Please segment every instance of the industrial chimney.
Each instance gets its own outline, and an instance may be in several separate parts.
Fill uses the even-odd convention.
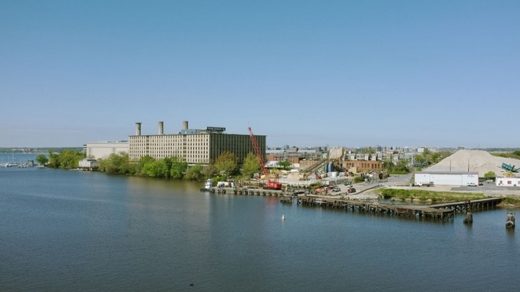
[[[164,135],[164,123],[163,121],[159,121],[158,124],[158,134],[160,135]]]
[[[135,125],[135,134],[136,136],[140,136],[141,134],[141,122],[136,122]]]
[[[188,121],[183,121],[183,130],[188,130],[189,128],[189,126]]]

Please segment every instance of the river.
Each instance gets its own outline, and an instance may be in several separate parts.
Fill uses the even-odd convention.
[[[0,290],[109,291],[366,291],[431,291],[448,290],[471,291],[479,290],[514,291],[520,284],[518,270],[520,255],[519,235],[504,229],[506,209],[475,213],[473,227],[464,226],[460,215],[451,223],[434,223],[283,205],[273,198],[207,194],[199,192],[200,184],[108,175],[97,173],[43,169],[8,169],[0,169]]]

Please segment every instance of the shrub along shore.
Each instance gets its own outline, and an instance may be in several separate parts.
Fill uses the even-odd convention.
[[[402,201],[417,202],[422,204],[445,203],[481,199],[488,197],[483,193],[469,192],[449,192],[443,191],[443,192],[423,190],[413,190],[401,189],[385,188],[379,190],[379,199],[388,199],[396,201]],[[510,196],[504,196],[502,203],[498,206],[506,208],[520,208],[520,197],[512,195]]]
[[[132,161],[127,154],[112,154],[107,158],[98,160],[99,164],[98,171],[116,175],[140,176],[167,179],[182,179],[198,181],[208,178],[212,178],[216,181],[225,180],[232,177],[240,179],[247,179],[251,177],[260,170],[260,164],[255,154],[249,153],[240,166],[234,154],[228,152],[224,152],[211,164],[206,166],[198,165],[190,165],[185,161],[176,157],[168,157],[160,159],[155,159],[149,156],[145,156],[136,161]],[[81,151],[65,150],[59,153],[49,153],[48,157],[42,156],[37,160],[51,168],[72,169],[77,168],[81,159],[86,157]]]

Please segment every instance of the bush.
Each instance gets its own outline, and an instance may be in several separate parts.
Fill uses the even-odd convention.
[[[440,192],[421,190],[390,189],[384,189],[380,191],[380,196],[384,199],[390,199],[394,198],[402,200],[410,199],[423,201],[432,200],[432,202],[449,202],[464,201],[469,200],[482,199],[486,197],[483,193],[472,193],[450,192]]]

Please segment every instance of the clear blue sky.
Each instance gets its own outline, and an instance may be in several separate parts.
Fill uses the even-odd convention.
[[[268,145],[413,145],[482,147],[497,146],[520,146],[520,1],[265,1],[40,1],[0,0],[0,146],[79,146],[90,141],[125,138],[134,131],[134,121],[142,121],[144,133],[155,133],[157,121],[164,120],[166,132],[178,132],[183,120],[189,120],[192,127],[223,126],[233,133],[246,133],[249,125],[256,133],[268,135]]]

